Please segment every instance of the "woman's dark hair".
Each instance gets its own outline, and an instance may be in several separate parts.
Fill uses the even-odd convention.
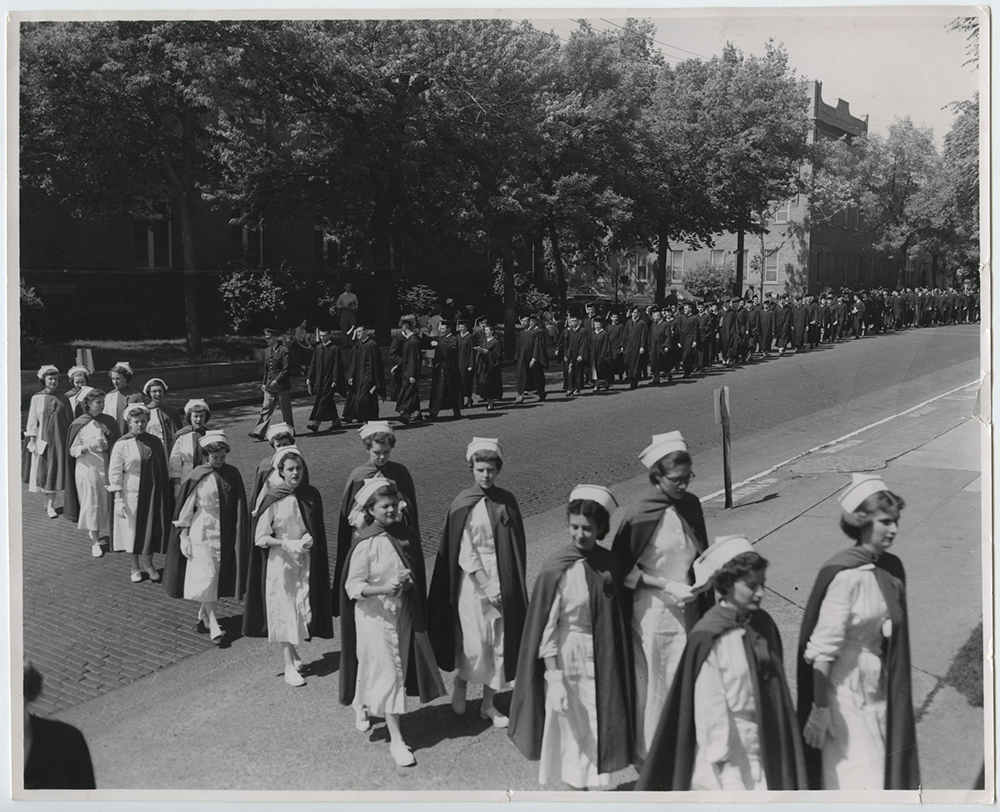
[[[367,499],[363,507],[365,518],[365,524],[372,524],[374,520],[371,510],[376,502],[383,498],[389,498],[397,503],[401,498],[400,492],[394,482],[389,482],[381,487]]]
[[[598,541],[604,539],[609,531],[610,527],[610,517],[607,510],[596,501],[585,499],[576,499],[569,502],[567,509],[567,518],[574,515],[583,516],[591,520],[596,528]]]
[[[294,452],[290,452],[282,457],[277,470],[279,475],[283,479],[282,473],[288,460],[298,460],[304,467],[305,465],[303,457],[299,454]]]
[[[221,441],[216,441],[202,448],[207,453],[216,453],[223,450],[228,454],[231,450],[230,446],[226,443]],[[292,457],[297,455],[288,455]]]
[[[104,391],[95,388],[88,392],[78,401],[85,411],[89,411],[90,403],[95,399],[99,397],[106,397],[106,393]]]
[[[386,432],[377,432],[363,438],[362,443],[367,450],[371,450],[373,443],[377,442],[384,445],[388,444],[390,448],[394,448],[396,444],[396,438],[394,433]]]
[[[721,567],[713,575],[711,581],[713,589],[721,595],[726,595],[735,582],[755,572],[765,570],[768,566],[769,562],[756,552],[747,552],[736,556]]]
[[[185,416],[185,420],[188,425],[192,425],[191,420],[191,416],[196,412],[203,412],[205,415],[205,422],[207,423],[211,417],[211,410],[199,405],[186,411]]]
[[[498,473],[502,470],[503,464],[503,460],[501,456],[494,451],[482,450],[473,452],[470,462],[470,470],[476,462],[489,462],[494,464]]]
[[[134,374],[130,372],[125,368],[121,366],[116,366],[112,368],[111,372],[117,372],[125,378],[127,382],[131,382]]]
[[[651,467],[649,471],[649,477],[651,484],[657,485],[660,478],[667,476],[673,468],[682,465],[692,466],[692,459],[688,451],[678,450],[669,453]]]
[[[853,513],[842,512],[840,519],[840,526],[844,533],[856,543],[860,543],[863,531],[870,522],[875,513],[882,512],[898,520],[902,510],[905,506],[905,501],[897,495],[889,491],[879,491],[863,501]]]
[[[42,691],[43,678],[39,671],[36,669],[31,661],[26,661],[24,666],[23,683],[24,702],[29,703],[34,702],[40,695]]]

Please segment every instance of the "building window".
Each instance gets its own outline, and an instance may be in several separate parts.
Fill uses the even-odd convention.
[[[856,285],[862,285],[863,267],[864,258],[858,255],[855,259],[855,279],[854,281]]]
[[[856,207],[850,207],[848,210],[847,226],[849,230],[853,230],[858,231],[860,228],[860,210]]]
[[[765,269],[764,282],[777,282],[778,260],[778,251],[775,251],[765,256]]]
[[[314,243],[315,267],[325,269],[335,269],[341,265],[340,244],[332,232],[317,224],[314,228]]]
[[[817,277],[817,281],[824,282],[825,265],[824,261],[825,255],[823,251],[818,251],[816,261]]]
[[[264,266],[263,241],[262,229],[231,222],[231,253],[233,257],[242,259],[248,267],[252,267],[263,270]],[[239,221],[245,213],[237,209],[232,211],[232,221]]]
[[[791,200],[786,200],[776,210],[773,217],[773,222],[777,224],[788,223],[790,219]]]
[[[636,254],[635,277],[637,281],[646,281],[648,277],[648,256],[647,252],[639,252]]]
[[[725,254],[724,250],[713,249],[711,252],[711,265],[713,268],[720,269],[723,267]]]
[[[668,258],[669,262],[670,282],[681,282],[683,278],[683,269],[684,251],[671,251]]]
[[[134,224],[134,257],[135,267],[150,270],[172,269],[172,226],[168,204],[164,201],[150,201],[148,203],[148,214],[144,217],[137,219]]]

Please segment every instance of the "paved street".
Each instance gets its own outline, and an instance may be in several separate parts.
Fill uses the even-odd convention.
[[[440,702],[404,717],[420,766],[399,772],[383,750],[357,746],[349,711],[336,705],[337,639],[305,647],[313,665],[307,687],[293,693],[280,681],[277,653],[263,641],[238,639],[240,605],[227,603],[225,627],[234,640],[221,652],[193,632],[194,604],[166,599],[159,585],[131,585],[124,555],[92,560],[85,537],[64,520],[46,520],[40,499],[25,498],[23,568],[25,649],[47,677],[41,709],[78,724],[93,742],[100,786],[273,789],[535,789],[535,766],[524,761],[502,736],[471,720],[458,722]],[[492,413],[473,408],[469,420],[401,428],[394,458],[411,467],[417,486],[426,553],[432,554],[447,503],[469,480],[462,452],[472,434],[500,437],[507,461],[499,482],[515,492],[529,523],[529,576],[562,539],[563,503],[570,488],[581,480],[612,484],[626,500],[641,488],[644,477],[636,456],[652,433],[679,428],[688,440],[699,476],[692,489],[703,496],[721,488],[721,448],[710,399],[715,386],[731,387],[735,482],[979,378],[977,324],[887,335],[754,364],[665,387],[527,404]],[[918,704],[927,701],[926,724],[955,724],[956,714],[934,713],[938,698],[962,709],[943,682],[951,658],[980,618],[979,502],[974,388],[953,394],[841,444],[795,461],[740,491],[735,510],[723,512],[719,498],[706,503],[710,535],[741,531],[761,539],[760,551],[771,560],[768,607],[780,624],[787,651],[793,651],[801,609],[819,563],[843,541],[836,526],[834,498],[860,456],[887,470],[908,502],[900,551],[909,571]],[[312,479],[324,495],[327,526],[333,529],[345,475],[365,456],[355,432],[302,437]],[[245,437],[256,409],[241,406],[215,415],[212,424],[228,429],[234,448],[230,459],[248,476],[267,448]],[[304,730],[316,730],[323,756],[274,759],[287,745],[292,753]],[[969,785],[954,769],[930,782],[924,758],[926,786]],[[150,735],[155,729],[157,770],[149,771]],[[243,741],[237,764],[223,743]],[[308,410],[300,400],[295,423],[304,427]]]

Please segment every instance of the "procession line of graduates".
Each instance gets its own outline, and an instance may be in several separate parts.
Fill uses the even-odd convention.
[[[466,713],[468,685],[482,686],[480,714],[538,762],[540,783],[594,789],[609,785],[610,774],[633,763],[641,771],[636,789],[915,789],[920,784],[910,682],[905,576],[900,560],[891,554],[903,502],[877,476],[856,475],[841,497],[841,528],[854,543],[821,568],[805,612],[798,649],[798,705],[791,700],[784,674],[782,644],[772,619],[760,609],[768,564],[742,535],[709,540],[699,499],[689,492],[693,463],[680,432],[657,435],[640,455],[651,488],[628,508],[608,550],[597,543],[608,535],[616,497],[601,485],[573,488],[567,508],[568,543],[542,566],[528,599],[525,531],[516,496],[496,484],[505,460],[498,439],[474,437],[465,452],[473,483],[455,497],[445,519],[429,584],[425,572],[416,494],[409,469],[392,459],[395,433],[386,421],[366,423],[359,432],[368,460],[350,474],[341,499],[333,587],[321,493],[310,483],[303,453],[287,423],[270,425],[267,436],[275,452],[257,467],[249,500],[224,432],[206,428],[211,411],[202,400],[187,402],[169,457],[161,439],[148,430],[153,409],[134,402],[123,406],[124,435],[96,389],[75,396],[81,413],[69,426],[69,398],[57,392],[58,369],[41,368],[27,436],[25,471],[47,497],[62,484],[51,467],[72,471],[78,523],[97,539],[106,528],[114,548],[134,555],[132,580],[159,579],[152,555],[164,552],[168,595],[198,603],[198,630],[222,641],[216,603],[225,596],[244,600],[243,633],[281,645],[285,680],[291,687],[306,684],[299,647],[312,638],[332,639],[338,616],[341,630],[340,701],[354,709],[356,727],[363,732],[383,717],[390,732],[390,754],[401,767],[416,763],[399,721],[411,695],[426,703],[444,694],[441,671],[455,672],[451,710]],[[508,717],[496,704],[496,696],[514,685]],[[64,426],[63,457],[48,456]],[[160,404],[160,427],[175,418]]]

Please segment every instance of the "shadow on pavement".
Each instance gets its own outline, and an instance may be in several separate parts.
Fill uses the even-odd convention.
[[[452,739],[471,738],[484,732],[492,726],[490,722],[481,718],[480,713],[481,701],[469,700],[467,704],[466,713],[462,716],[457,716],[453,711],[450,703],[426,706],[405,714],[404,719],[406,741],[413,751],[431,748],[443,741]]]
[[[302,674],[307,677],[325,677],[333,674],[339,671],[340,659],[340,651],[324,653],[321,658],[304,664]]]

